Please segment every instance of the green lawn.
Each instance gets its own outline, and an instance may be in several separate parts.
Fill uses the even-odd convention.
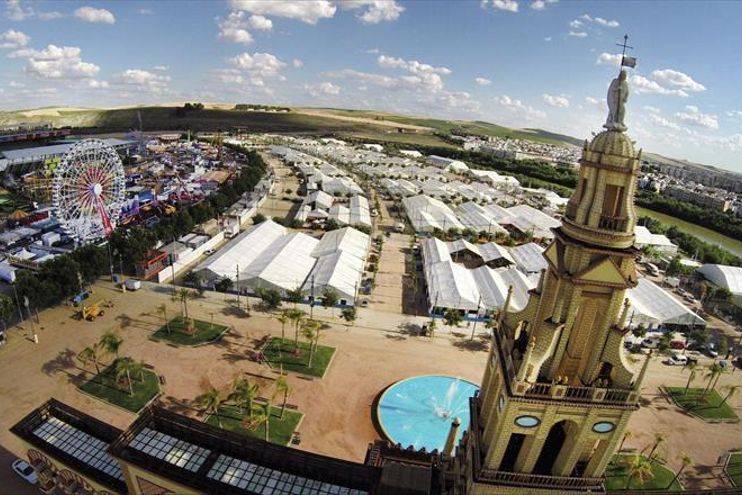
[[[293,410],[286,409],[284,412],[284,418],[280,419],[281,409],[280,405],[272,407],[271,415],[269,425],[269,433],[271,442],[287,446],[291,438],[292,434],[296,429],[303,415]],[[261,425],[253,430],[248,430],[242,425],[242,421],[245,416],[244,412],[240,413],[239,407],[232,405],[221,405],[220,410],[219,421],[221,421],[221,427],[227,430],[244,434],[253,437],[264,439],[265,435],[265,426]],[[216,416],[212,415],[205,421],[212,426],[219,426]]]
[[[185,318],[178,316],[169,321],[169,329],[166,324],[163,326],[152,335],[152,339],[167,341],[175,344],[189,346],[210,342],[216,339],[227,330],[227,326],[200,320],[195,320],[196,331],[192,334],[186,333],[186,322]]]
[[[736,487],[742,487],[742,452],[731,453],[729,461],[726,468],[726,471]]]
[[[629,488],[636,490],[646,490],[659,489],[671,491],[681,491],[682,489],[680,485],[677,481],[673,482],[675,474],[670,470],[657,462],[653,462],[652,465],[654,476],[642,485],[638,479],[632,479]],[[627,488],[627,471],[624,463],[626,458],[632,456],[619,455],[615,455],[606,469],[605,476],[605,488],[609,491],[623,490]]]
[[[152,370],[144,370],[143,382],[139,376],[132,376],[134,394],[130,396],[128,386],[124,383],[117,383],[115,375],[115,369],[116,361],[79,387],[84,392],[102,400],[134,412],[138,412],[154,397],[159,393],[158,376]]]
[[[684,387],[666,387],[667,392],[676,404],[680,407],[688,411],[705,419],[739,419],[729,404],[721,404],[723,399],[715,390],[711,390],[702,401],[701,396],[703,392],[703,388],[689,388],[686,395]]]
[[[272,366],[278,368],[282,364],[284,370],[319,377],[324,376],[325,371],[328,366],[335,351],[335,348],[327,346],[319,345],[316,350],[313,358],[311,367],[308,366],[309,356],[309,344],[302,341],[299,342],[299,346],[298,354],[294,353],[296,347],[293,340],[285,339],[281,345],[281,338],[273,338],[264,350],[265,357]],[[280,353],[279,346],[281,347]]]

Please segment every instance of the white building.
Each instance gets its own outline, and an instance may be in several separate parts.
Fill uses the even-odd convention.
[[[667,256],[672,257],[676,256],[678,252],[678,246],[672,243],[668,237],[664,235],[651,233],[646,227],[637,225],[635,228],[635,248],[642,249],[648,246],[650,246],[655,249],[660,253]]]
[[[638,278],[638,286],[627,290],[627,297],[631,304],[630,313],[630,326],[635,327],[642,324],[649,328],[655,328],[668,325],[689,327],[694,326],[705,326],[706,322],[683,303],[667,291],[646,278]]]
[[[448,158],[442,157],[435,155],[429,155],[426,159],[427,163],[444,170],[449,172],[460,173],[468,172],[469,168],[465,163],[461,161]]]
[[[705,264],[697,271],[704,277],[718,287],[725,288],[731,292],[733,301],[736,306],[742,307],[742,267],[736,267],[727,265],[711,264]]]

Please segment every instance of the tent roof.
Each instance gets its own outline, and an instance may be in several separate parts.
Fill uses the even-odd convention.
[[[627,295],[632,305],[632,316],[631,320],[633,324],[667,324],[690,325],[706,325],[705,321],[667,291],[646,278],[639,278],[637,286],[627,291]]]
[[[513,295],[511,301],[511,310],[520,310],[524,308],[528,301],[529,297],[528,291],[536,285],[521,272],[515,268],[510,268],[492,269],[486,266],[482,266],[471,271],[482,298],[482,305],[488,309],[499,308],[503,308],[507,295],[509,286],[512,285],[514,289]]]
[[[442,261],[440,262],[426,265],[425,270],[430,302],[438,307],[453,308],[468,310],[477,310],[480,296],[476,283],[470,271],[463,266],[450,261]]]
[[[370,236],[358,230],[351,227],[347,227],[326,232],[310,254],[317,258],[337,251],[344,251],[362,260],[365,260],[370,243]]]
[[[303,293],[311,293],[313,285],[315,292],[315,297],[321,297],[321,291],[326,287],[333,287],[344,298],[354,298],[357,286],[364,270],[364,261],[348,252],[338,251],[320,257],[314,266],[302,287]]]
[[[736,267],[727,265],[713,264],[704,264],[698,271],[717,286],[727,288],[733,294],[738,295],[742,295],[742,267]]]
[[[510,252],[515,262],[519,269],[527,274],[537,273],[548,267],[547,262],[543,255],[544,248],[537,244],[532,242],[510,248]]]
[[[240,272],[239,280],[247,280],[258,278],[284,290],[293,290],[301,286],[314,266],[315,260],[311,255],[314,248],[319,244],[318,240],[303,233],[299,232],[289,234],[278,238],[272,243],[251,263],[247,266],[245,270]]]

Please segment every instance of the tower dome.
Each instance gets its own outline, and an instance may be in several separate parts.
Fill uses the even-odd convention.
[[[592,140],[587,147],[589,151],[599,153],[621,157],[634,157],[635,153],[633,144],[627,135],[623,132],[615,130],[606,130],[596,135]]]

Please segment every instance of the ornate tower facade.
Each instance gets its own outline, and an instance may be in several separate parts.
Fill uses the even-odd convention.
[[[602,490],[603,473],[621,438],[631,413],[638,407],[639,387],[648,362],[636,370],[624,355],[623,344],[629,308],[625,290],[636,285],[634,234],[636,219],[633,200],[641,154],[626,135],[623,123],[623,105],[628,95],[624,73],[614,80],[619,95],[609,93],[610,114],[605,130],[583,145],[578,185],[566,208],[562,225],[555,230],[555,239],[544,252],[548,264],[523,311],[508,313],[508,300],[494,328],[491,351],[479,396],[472,400],[472,426],[460,445],[456,461],[461,477],[460,493],[543,493]]]

